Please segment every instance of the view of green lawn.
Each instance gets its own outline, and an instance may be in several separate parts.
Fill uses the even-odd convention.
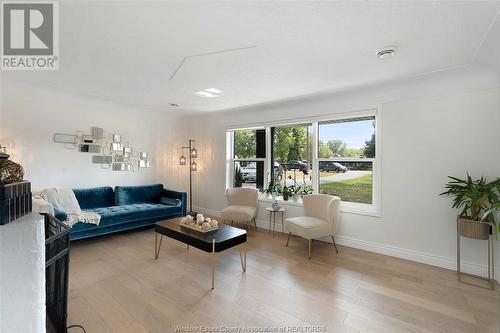
[[[331,182],[320,184],[320,193],[329,194],[335,195],[340,197],[344,201],[372,204],[372,175],[370,174],[364,176],[342,181],[338,182]],[[322,178],[326,176],[322,175]]]

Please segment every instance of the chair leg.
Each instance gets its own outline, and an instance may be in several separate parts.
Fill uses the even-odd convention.
[[[253,220],[255,228],[256,229],[257,229],[256,220],[254,216]]]
[[[232,219],[231,221],[231,226],[235,225],[234,224],[234,221]]]
[[[310,260],[311,258],[311,251],[312,243],[312,239],[309,239],[308,242],[308,256]]]
[[[291,233],[290,231],[287,238],[286,247],[288,247],[289,242],[291,234]]]
[[[331,236],[333,243],[334,246],[337,254],[339,253],[338,250],[335,240],[333,235],[331,235]]]

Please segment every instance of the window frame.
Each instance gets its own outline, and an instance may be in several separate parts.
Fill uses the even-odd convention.
[[[227,148],[226,153],[227,157],[226,170],[226,188],[232,187],[234,186],[235,162],[264,162],[264,181],[263,185],[265,189],[267,186],[267,181],[266,177],[268,170],[267,162],[268,158],[267,135],[267,129],[262,127],[255,127],[251,128],[240,128],[231,130],[226,132],[226,136]],[[234,158],[234,132],[241,130],[261,130],[266,129],[266,158]],[[256,184],[256,188],[259,189]]]
[[[382,109],[380,105],[369,109],[359,111],[338,113],[324,116],[320,116],[301,118],[279,121],[275,121],[265,122],[243,126],[232,126],[226,128],[226,188],[234,186],[234,162],[241,161],[264,161],[264,188],[267,188],[269,182],[268,175],[269,171],[273,164],[271,148],[272,146],[271,128],[297,125],[312,124],[312,175],[312,179],[313,193],[319,194],[319,162],[324,161],[353,161],[372,162],[372,203],[368,204],[342,201],[341,206],[341,212],[348,213],[381,217],[381,172],[380,167],[382,138],[381,140],[382,124]],[[375,158],[355,158],[349,157],[319,158],[318,154],[319,140],[319,126],[321,122],[339,120],[344,120],[364,117],[375,116]],[[265,129],[266,137],[266,158],[244,159],[234,159],[234,131],[241,130],[256,130],[259,129]],[[260,194],[259,200],[264,201],[273,201],[264,194]],[[283,201],[282,204],[289,205],[302,205],[301,203],[287,202]]]

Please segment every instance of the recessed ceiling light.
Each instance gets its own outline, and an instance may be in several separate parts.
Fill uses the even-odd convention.
[[[377,57],[380,59],[386,59],[392,57],[396,54],[397,49],[398,48],[394,46],[390,46],[383,49],[377,53]]]
[[[200,97],[208,97],[212,98],[214,97],[218,97],[222,96],[223,92],[222,90],[215,88],[209,88],[202,90],[195,93],[195,95],[199,96]]]
[[[216,88],[207,88],[209,89],[205,89],[204,91],[209,92],[215,94],[220,94],[218,95],[222,94],[222,91]]]

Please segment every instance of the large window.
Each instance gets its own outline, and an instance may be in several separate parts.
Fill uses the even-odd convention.
[[[319,193],[339,196],[343,201],[367,204],[372,204],[373,198],[373,163],[375,156],[375,117],[362,117],[364,118],[347,119],[331,121],[319,122],[318,157],[319,179]]]
[[[342,200],[343,211],[353,211],[377,213],[379,204],[378,197],[379,179],[377,163],[377,156],[379,137],[376,110],[327,119],[317,119],[283,125],[276,123],[256,129],[237,129],[228,131],[228,186],[241,186],[262,189],[273,183],[277,188],[290,187],[300,189],[300,193],[318,193],[339,196]]]

